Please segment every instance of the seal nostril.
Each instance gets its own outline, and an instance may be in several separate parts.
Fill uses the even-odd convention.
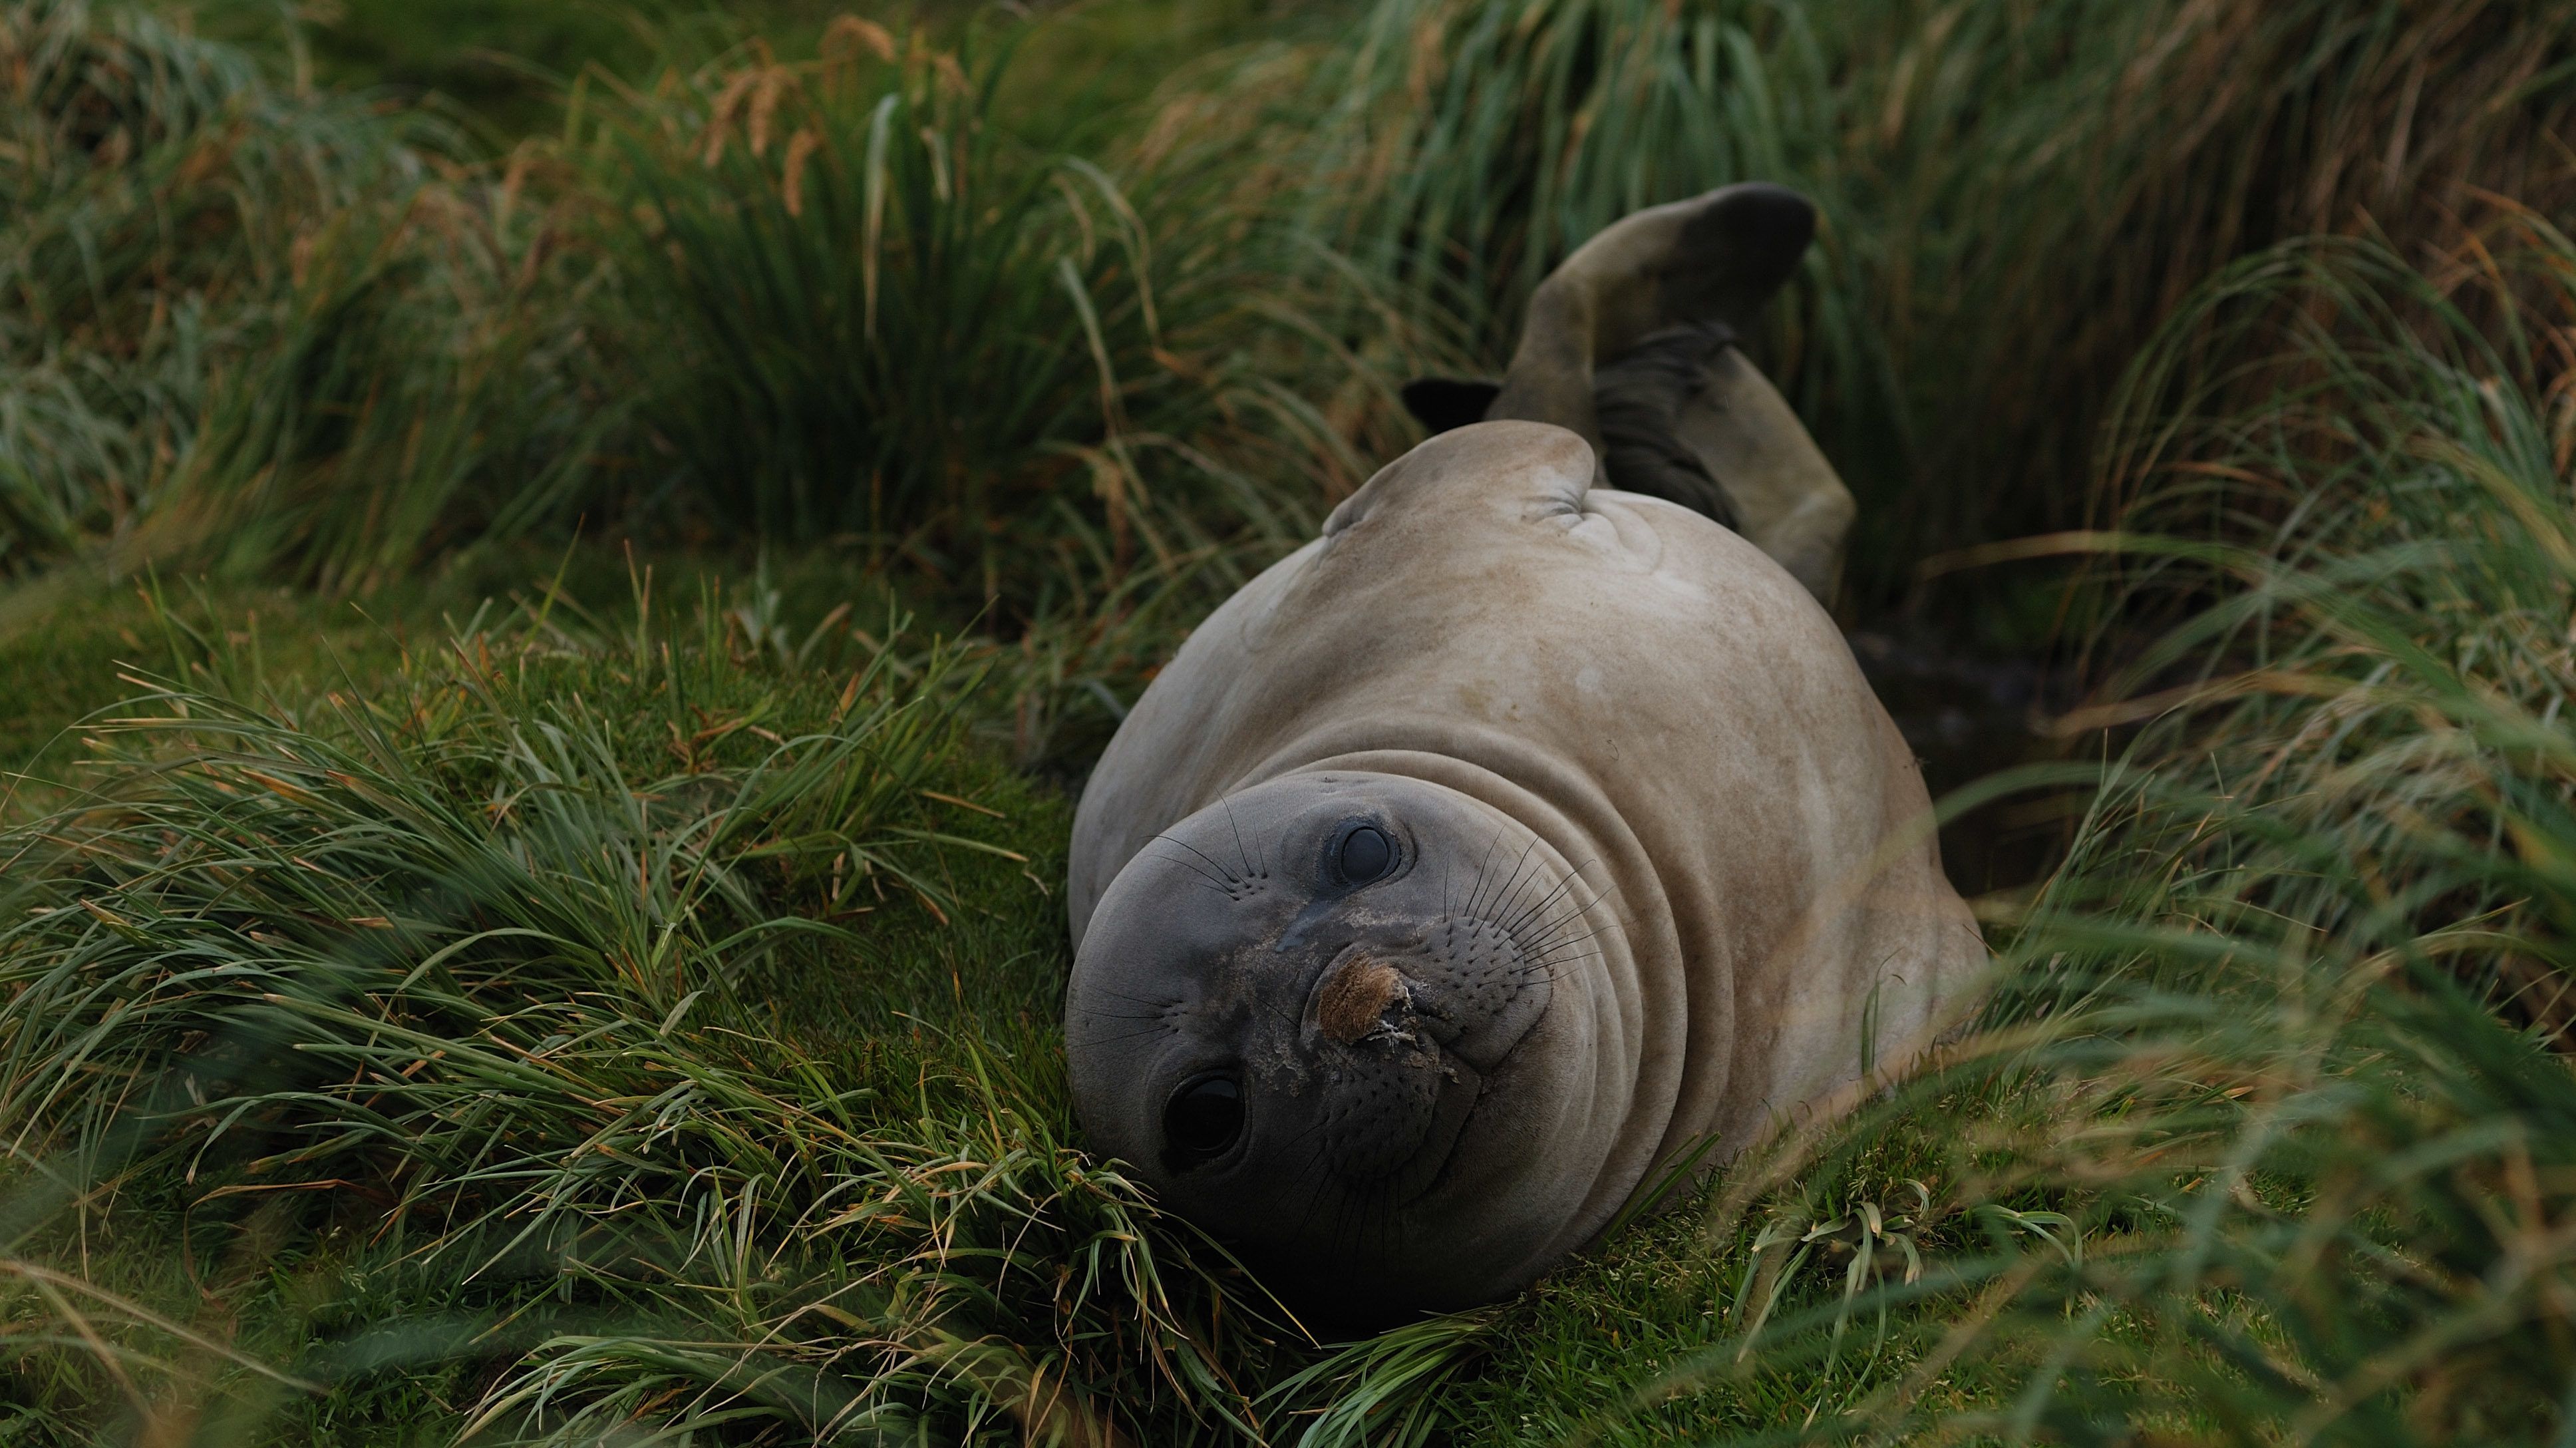
[[[1354,885],[1365,884],[1384,876],[1395,858],[1392,843],[1382,831],[1370,826],[1361,826],[1346,835],[1340,846],[1338,864],[1343,880]]]
[[[1197,1077],[1181,1086],[1168,1101],[1163,1119],[1166,1140],[1173,1153],[1200,1162],[1224,1154],[1240,1136],[1245,1116],[1239,1083],[1229,1075],[1214,1074]]]
[[[1387,1010],[1406,998],[1402,976],[1390,966],[1372,960],[1356,959],[1338,970],[1324,983],[1317,1005],[1317,1022],[1327,1037],[1350,1046],[1380,1030]]]

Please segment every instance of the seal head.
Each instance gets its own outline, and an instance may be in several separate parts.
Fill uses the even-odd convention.
[[[1101,898],[1079,950],[1068,995],[1068,1046],[1076,1108],[1103,1152],[1131,1162],[1164,1202],[1238,1248],[1300,1309],[1351,1316],[1388,1302],[1455,1307],[1490,1298],[1495,1278],[1527,1279],[1554,1256],[1606,1146],[1587,1113],[1594,1053],[1584,965],[1599,954],[1602,926],[1579,870],[1525,826],[1456,790],[1400,775],[1320,770],[1270,779],[1189,816],[1150,842]]]

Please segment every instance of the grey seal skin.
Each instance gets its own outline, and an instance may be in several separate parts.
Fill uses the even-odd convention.
[[[1677,503],[1594,487],[1594,449],[1563,427],[1486,421],[1437,436],[1381,471],[1331,515],[1321,537],[1250,582],[1193,634],[1124,721],[1080,800],[1072,848],[1067,1043],[1074,1105],[1097,1151],[1128,1161],[1168,1207],[1237,1246],[1291,1302],[1349,1319],[1464,1306],[1514,1293],[1594,1237],[1661,1164],[1713,1132],[1722,1157],[1923,1037],[1984,960],[1967,910],[1942,876],[1917,766],[1809,589],[1744,537]]]

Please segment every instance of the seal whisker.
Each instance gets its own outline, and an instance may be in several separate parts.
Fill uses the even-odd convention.
[[[1315,1171],[1321,1163],[1329,1142],[1318,1142],[1294,1175],[1310,1178],[1311,1184],[1304,1207],[1300,1209],[1296,1226],[1291,1235],[1293,1239],[1304,1235],[1330,1181],[1329,1173]]]
[[[1241,877],[1237,876],[1220,861],[1182,840],[1168,833],[1153,837],[1158,841],[1171,843],[1189,851],[1217,870],[1228,883],[1235,884],[1245,883]]]
[[[1231,877],[1218,877],[1185,859],[1170,855],[1158,854],[1150,857],[1157,862],[1190,871],[1210,886],[1224,892],[1231,884],[1238,883]]]
[[[1505,913],[1513,908],[1512,904],[1524,887],[1523,876],[1531,857],[1539,847],[1540,840],[1534,833],[1521,853],[1514,861],[1511,872],[1498,894],[1496,904],[1490,909],[1494,913]]]
[[[1610,931],[1615,927],[1605,922],[1579,934],[1556,933],[1544,938],[1537,947],[1525,953],[1533,957],[1543,957],[1555,951],[1591,940]]]
[[[1522,954],[1522,961],[1552,961],[1573,948],[1592,942],[1602,935],[1600,928],[1592,928],[1579,935],[1562,935],[1535,949]]]
[[[1522,961],[1514,967],[1512,975],[1520,979],[1544,974],[1553,979],[1558,968],[1583,959],[1601,956],[1599,949],[1560,951]]]
[[[1356,1255],[1364,1248],[1366,1220],[1364,1207],[1366,1188],[1361,1186],[1345,1192],[1336,1210],[1331,1238],[1338,1245],[1347,1235],[1350,1255]]]
[[[1579,884],[1589,884],[1582,878],[1584,870],[1597,863],[1597,859],[1574,866],[1548,894],[1514,916],[1504,927],[1508,930],[1517,930],[1520,924],[1536,913],[1545,909],[1561,894]],[[1593,900],[1598,901],[1600,894],[1596,888]]]
[[[1471,916],[1475,913],[1476,902],[1481,895],[1484,881],[1489,872],[1495,850],[1499,848],[1503,833],[1498,827],[1490,837],[1486,853],[1479,865],[1476,877],[1465,905],[1460,913]]]
[[[1606,898],[1603,892],[1596,889],[1589,899],[1579,901],[1540,927],[1536,937],[1543,943],[1551,939],[1555,932],[1574,920],[1585,918]],[[1521,939],[1521,932],[1514,931],[1515,940]]]
[[[1086,1008],[1082,1013],[1085,1017],[1124,1020],[1169,1020],[1183,1003],[1176,999],[1160,999],[1131,995],[1095,985],[1089,988],[1091,994],[1141,1009],[1132,1011]]]
[[[1166,1023],[1154,1027],[1128,1032],[1083,1037],[1078,1041],[1069,1041],[1068,1045],[1077,1045],[1086,1048],[1096,1046],[1121,1043],[1171,1033],[1175,1028]]]
[[[1244,842],[1239,823],[1236,818],[1230,798],[1221,798],[1219,802],[1225,810],[1238,850],[1238,855],[1247,878],[1254,873],[1254,868]]]
[[[1515,942],[1531,953],[1541,953],[1556,943],[1559,933],[1573,923],[1586,918],[1589,906],[1578,903],[1552,919],[1545,922],[1534,932],[1514,931],[1511,936]]]
[[[1479,915],[1479,906],[1475,900],[1480,898],[1484,905],[1481,915],[1492,915],[1496,899],[1502,899],[1502,889],[1513,882],[1508,879],[1494,882],[1494,894],[1480,894],[1476,899],[1468,899],[1468,915]],[[1494,874],[1494,861],[1492,851],[1502,847],[1502,830],[1495,830],[1492,845],[1486,845],[1486,862],[1476,878],[1480,887],[1486,877]],[[1520,866],[1512,866],[1512,873],[1520,873]]]
[[[1515,861],[1510,875],[1499,892],[1495,904],[1489,908],[1488,914],[1498,918],[1516,913],[1518,907],[1515,903],[1528,886],[1523,881],[1523,874],[1531,855],[1538,849],[1539,839],[1534,834],[1521,854]],[[1532,880],[1543,877],[1543,868],[1540,874],[1532,876]]]
[[[1226,885],[1223,879],[1184,859],[1166,855],[1153,856],[1154,862],[1189,871],[1214,888],[1225,889]]]
[[[1112,998],[1163,1010],[1167,1010],[1181,1003],[1180,997],[1173,995],[1144,996],[1120,990],[1104,984],[1093,984],[1086,988],[1089,992]]]
[[[1585,960],[1605,958],[1600,951],[1585,951],[1569,956],[1559,957],[1544,961],[1530,962],[1515,970],[1515,978],[1521,980],[1543,979],[1552,984],[1566,978],[1566,969]]]
[[[1531,959],[1544,959],[1558,951],[1593,940],[1604,933],[1600,928],[1575,936],[1550,942],[1539,950],[1528,953]]]
[[[1572,887],[1580,882],[1575,875],[1568,875],[1544,895],[1500,924],[1505,932],[1516,937],[1531,918],[1549,908]]]
[[[1526,951],[1525,955],[1531,958],[1544,958],[1561,950],[1593,940],[1605,933],[1605,927],[1597,927],[1578,933],[1563,933],[1548,938],[1535,948]]]

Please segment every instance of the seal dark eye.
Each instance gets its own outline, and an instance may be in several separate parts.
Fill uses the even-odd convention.
[[[1183,1085],[1168,1101],[1163,1121],[1167,1144],[1181,1156],[1198,1160],[1212,1159],[1228,1150],[1241,1134],[1245,1114],[1238,1081],[1227,1075],[1205,1075]]]
[[[1340,845],[1337,864],[1344,882],[1355,885],[1366,884],[1383,876],[1395,861],[1393,844],[1383,832],[1373,827],[1361,826],[1346,835]]]

